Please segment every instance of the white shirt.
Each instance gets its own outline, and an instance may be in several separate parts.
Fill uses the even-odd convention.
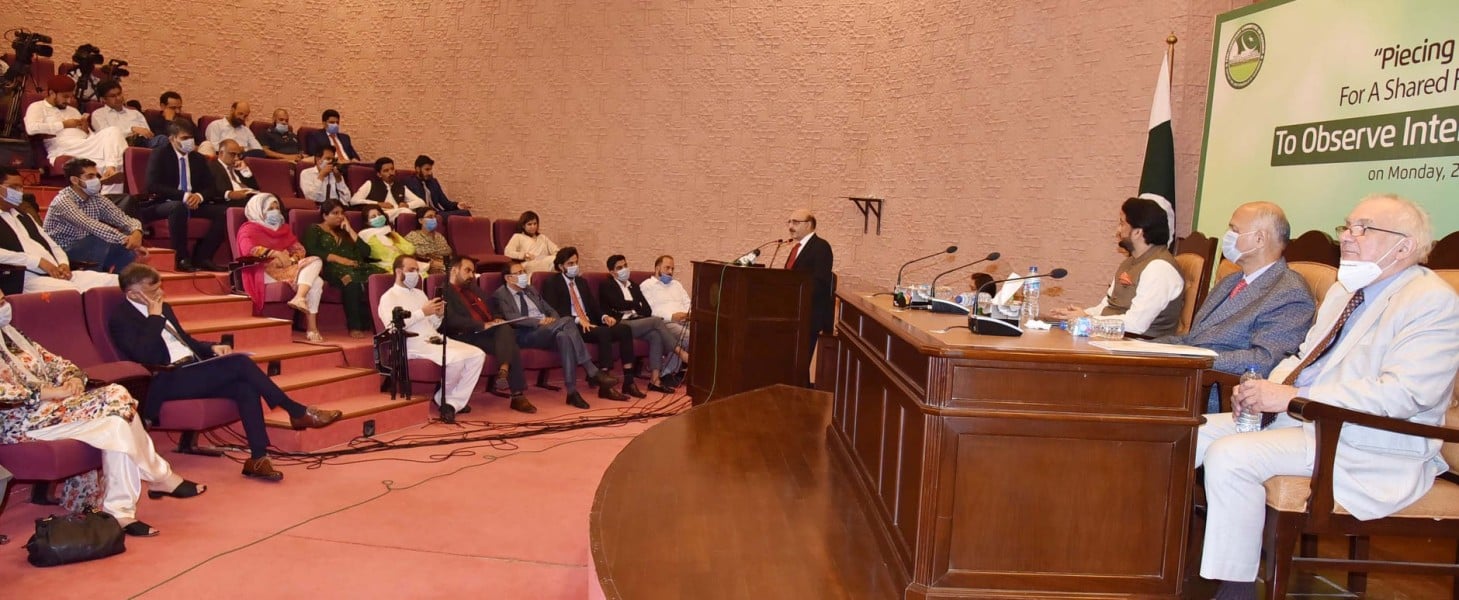
[[[55,136],[44,141],[49,155],[55,146],[63,141],[83,141],[90,135],[81,129],[73,127],[69,128],[64,126],[63,121],[81,118],[81,113],[73,107],[58,108],[43,99],[32,103],[27,109],[24,120],[27,135],[47,135]]]
[[[69,260],[63,248],[50,237],[43,228],[37,226],[37,230],[53,250],[49,251],[31,237],[18,218],[19,212],[13,209],[0,210],[0,219],[14,231],[22,246],[23,253],[0,249],[0,264],[23,266],[28,270],[41,275],[48,275],[38,267],[40,259],[45,258],[52,261],[56,266],[69,264]]]
[[[130,136],[134,134],[133,127],[151,131],[142,113],[125,105],[121,110],[114,110],[109,107],[103,106],[91,114],[90,120],[93,131],[99,131],[111,127],[119,127],[123,132],[124,136]]]
[[[328,191],[333,188],[333,198],[345,204],[350,204],[350,192],[342,178],[336,173],[332,173],[323,180],[318,179],[318,167],[310,167],[300,172],[300,186],[304,197],[317,203],[322,204],[328,197]]]
[[[784,262],[780,263],[783,267],[787,261],[788,262],[790,257],[789,252],[795,252],[797,260],[799,259],[799,250],[804,249],[809,240],[816,234],[812,231],[798,241],[793,243],[788,251]],[[776,265],[768,265],[772,268],[776,268]],[[800,244],[798,249],[795,244]]]
[[[219,164],[228,176],[231,183],[231,187],[229,191],[255,191],[248,187],[242,180],[245,174],[239,172],[237,168],[228,167],[219,160]],[[241,157],[238,164],[243,164]],[[251,175],[250,171],[247,175]]]
[[[171,323],[166,321],[164,316],[165,325],[162,330],[162,338],[169,352],[169,362],[174,363],[183,359],[195,356],[191,348],[170,331]],[[127,299],[128,303],[145,316],[150,316],[146,305]]]
[[[405,320],[406,330],[419,335],[407,339],[407,346],[418,352],[425,346],[432,346],[428,341],[430,337],[439,335],[438,330],[443,320],[438,315],[426,316],[421,309],[429,300],[423,291],[417,288],[405,288],[398,284],[392,286],[381,296],[378,306],[378,316],[381,322],[388,327],[392,321],[393,311],[397,306],[411,312],[411,316]],[[441,348],[435,347],[438,353]]]
[[[1099,319],[1115,319],[1123,321],[1126,333],[1143,334],[1163,309],[1172,301],[1181,296],[1184,290],[1184,279],[1171,262],[1156,260],[1147,264],[1141,274],[1135,296],[1128,311],[1122,315],[1100,315],[1101,311],[1108,306],[1108,298],[1113,292],[1118,280],[1112,280],[1105,297],[1097,305],[1086,310],[1086,314]]]
[[[653,315],[668,320],[672,319],[673,315],[681,312],[688,313],[691,309],[691,302],[688,294],[678,280],[672,280],[667,284],[662,284],[656,276],[648,279],[640,284],[640,290],[652,309]]]
[[[376,204],[367,198],[373,187],[373,180],[367,180],[351,197],[349,204],[353,205],[370,204]],[[426,206],[425,201],[414,194],[407,186],[404,190],[404,197],[406,201],[406,206],[413,209],[418,209]],[[388,190],[380,204],[387,208],[400,208]]]
[[[234,128],[225,118],[216,120],[209,124],[205,133],[206,140],[211,142],[216,149],[224,139],[231,139],[240,145],[244,151],[257,150],[263,150],[261,145],[252,131],[246,124]]]
[[[1274,261],[1266,265],[1252,273],[1243,276],[1244,281],[1249,285],[1253,283],[1276,263]]]

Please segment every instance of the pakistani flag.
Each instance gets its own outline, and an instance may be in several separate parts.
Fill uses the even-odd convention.
[[[1166,210],[1172,245],[1175,237],[1174,218],[1175,185],[1173,135],[1171,125],[1170,90],[1170,73],[1169,54],[1163,60],[1149,116],[1149,128],[1143,169],[1139,185],[1139,196],[1156,201]]]

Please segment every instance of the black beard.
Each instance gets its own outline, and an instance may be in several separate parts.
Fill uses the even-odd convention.
[[[1134,250],[1132,241],[1129,238],[1119,240],[1118,245],[1123,250],[1133,256],[1133,250]]]

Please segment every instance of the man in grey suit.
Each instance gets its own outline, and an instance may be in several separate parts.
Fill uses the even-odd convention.
[[[1222,582],[1217,599],[1253,599],[1265,517],[1265,481],[1277,475],[1311,476],[1316,448],[1313,426],[1284,414],[1291,399],[1301,397],[1326,404],[1436,426],[1443,426],[1459,364],[1459,296],[1439,275],[1419,265],[1434,245],[1429,216],[1418,205],[1394,195],[1365,197],[1339,228],[1342,256],[1337,283],[1329,291],[1298,353],[1276,365],[1268,379],[1242,383],[1233,394],[1233,409],[1268,412],[1261,430],[1238,434],[1231,413],[1211,415],[1199,431],[1195,466],[1204,466],[1208,511],[1201,576]],[[1333,475],[1333,499],[1359,520],[1382,518],[1407,507],[1429,491],[1436,476],[1448,468],[1439,453],[1440,441],[1360,427],[1345,427],[1339,439]]]
[[[495,314],[508,321],[524,317],[530,318],[512,323],[517,336],[517,343],[520,348],[556,349],[561,358],[568,405],[584,410],[590,407],[577,391],[576,369],[580,366],[586,370],[588,380],[599,387],[601,396],[623,398],[613,387],[620,380],[595,366],[578,329],[571,319],[559,319],[558,315],[544,299],[529,284],[529,276],[521,263],[515,261],[503,267],[504,285],[491,295],[490,308]]]
[[[1279,361],[1297,350],[1312,322],[1315,306],[1313,298],[1301,276],[1289,268],[1282,255],[1290,239],[1290,226],[1281,208],[1269,202],[1253,202],[1238,207],[1232,216],[1222,242],[1222,254],[1242,270],[1220,280],[1195,315],[1189,333],[1160,337],[1153,341],[1202,347],[1218,353],[1213,369],[1239,375],[1253,365],[1264,378]]]

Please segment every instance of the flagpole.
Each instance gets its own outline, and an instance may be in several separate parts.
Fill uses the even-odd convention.
[[[1167,49],[1167,57],[1169,64],[1169,83],[1173,89],[1175,61],[1175,46],[1179,39],[1173,31],[1166,37]],[[1172,248],[1176,237],[1176,222],[1175,215],[1172,215],[1172,225],[1170,233]]]

